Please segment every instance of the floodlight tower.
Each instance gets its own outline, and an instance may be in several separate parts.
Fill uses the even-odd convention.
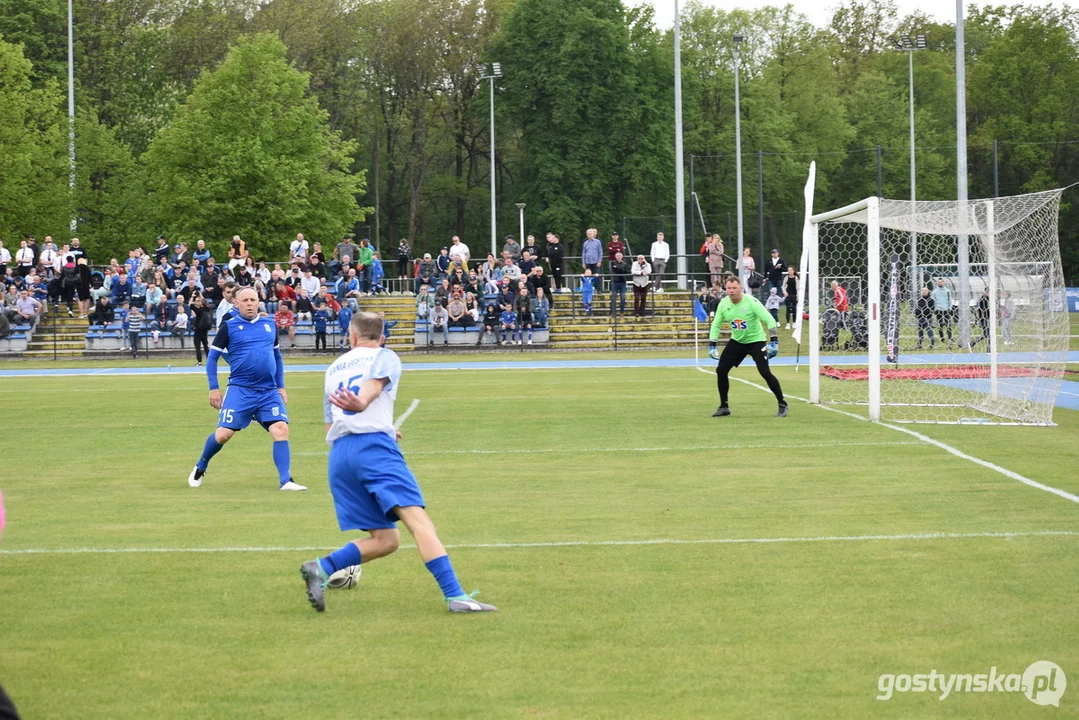
[[[909,68],[908,76],[909,84],[910,146],[910,189],[913,214],[916,197],[916,175],[915,130],[913,56],[915,51],[925,49],[927,45],[925,34],[914,35],[904,34],[897,38],[891,38],[897,49],[907,52]],[[918,272],[917,233],[912,231],[911,236],[911,301],[916,303],[922,280]]]
[[[491,64],[489,73],[481,76],[480,80],[490,80],[490,202],[491,220],[490,224],[491,244],[491,253],[497,257],[496,242],[496,182],[495,135],[494,90],[494,80],[502,76],[502,68],[498,61]],[[488,71],[485,66],[484,72]]]

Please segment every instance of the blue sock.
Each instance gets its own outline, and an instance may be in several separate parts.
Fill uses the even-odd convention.
[[[459,597],[465,594],[457,579],[447,554],[428,562],[424,566],[430,571],[439,585],[443,593],[445,598]]]
[[[327,556],[320,559],[319,563],[327,575],[331,575],[335,572],[341,569],[361,564],[361,553],[358,546],[354,543],[350,542],[341,548]]]
[[[274,441],[272,450],[274,463],[279,473],[280,484],[282,485],[290,480],[290,448],[288,440],[282,441]]]
[[[215,433],[211,433],[206,441],[202,455],[196,465],[198,469],[205,472],[212,457],[218,453],[224,446],[216,441]]]
[[[532,329],[530,326],[528,329],[528,340],[532,340]]]

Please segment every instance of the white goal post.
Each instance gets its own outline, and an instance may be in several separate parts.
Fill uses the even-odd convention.
[[[1061,190],[1009,197],[955,201],[908,201],[870,197],[834,210],[814,214],[812,204],[815,164],[807,181],[800,306],[808,307],[810,402],[843,406],[874,421],[948,423],[1049,425],[1065,367],[1070,333],[1057,229]],[[800,341],[800,324],[794,335]]]

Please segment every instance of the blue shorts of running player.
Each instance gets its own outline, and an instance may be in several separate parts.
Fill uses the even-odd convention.
[[[328,466],[330,489],[333,497],[340,530],[369,530],[394,528],[398,519],[394,507],[425,506],[424,500],[414,475],[407,466],[394,438],[385,433],[348,434],[335,440],[330,452]]]
[[[267,388],[261,389],[242,386],[229,385],[223,397],[218,426],[237,431],[245,429],[254,419],[266,429],[278,422],[288,423],[287,409],[277,388]]]

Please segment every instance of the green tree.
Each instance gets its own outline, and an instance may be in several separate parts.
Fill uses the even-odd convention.
[[[314,239],[334,240],[364,215],[355,198],[363,189],[363,175],[349,172],[351,146],[328,129],[326,114],[307,92],[308,77],[288,64],[284,45],[273,35],[263,34],[242,39],[217,69],[202,76],[170,125],[159,133],[145,155],[147,208],[157,227],[177,239],[218,241],[240,233],[256,255],[267,256],[284,253],[290,235],[301,230]]]
[[[67,32],[66,3],[62,0],[0,0],[0,36],[10,43],[23,45],[23,55],[32,63],[35,85],[39,87],[50,77],[66,84],[67,62],[66,36]]]
[[[102,124],[92,110],[78,108],[76,119],[76,145],[77,149],[75,203],[77,210],[79,236],[89,249],[94,260],[103,263],[115,256],[122,262],[128,250],[149,240],[151,228],[146,222],[139,169],[128,147],[117,139],[115,131]]]
[[[42,235],[57,232],[71,221],[69,182],[67,118],[61,111],[63,101],[55,81],[49,78],[39,90],[32,86],[33,71],[31,63],[23,56],[21,47],[0,40],[0,179],[0,237],[10,240],[26,234]]]
[[[628,158],[625,153],[638,129],[633,126],[635,96],[629,34],[622,5],[618,0],[520,0],[510,13],[500,39],[490,56],[501,60],[505,73],[501,106],[518,131],[522,153],[517,162],[522,198],[537,210],[531,214],[539,226],[562,234],[571,240],[583,236],[583,229],[589,225],[606,226],[613,220]]]

